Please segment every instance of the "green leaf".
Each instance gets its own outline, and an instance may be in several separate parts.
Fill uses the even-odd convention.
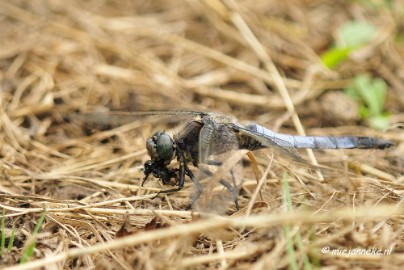
[[[353,83],[355,89],[363,101],[366,105],[366,107],[369,111],[369,114],[372,115],[374,114],[375,106],[377,109],[378,105],[373,96],[373,93],[368,89],[371,89],[371,85],[369,76],[366,74],[362,74],[355,77]]]
[[[321,59],[324,65],[330,69],[334,68],[340,63],[348,57],[350,52],[352,51],[352,48],[331,48],[321,55]]]
[[[361,105],[359,108],[359,114],[362,120],[363,119],[367,119],[371,116],[370,115],[368,108],[364,105]]]
[[[396,33],[396,36],[394,38],[394,42],[397,43],[402,43],[404,40],[404,35],[401,33]]]
[[[372,81],[368,75],[363,74],[355,77],[354,80],[354,87],[367,107],[370,116],[375,116],[381,114],[383,110],[386,92],[387,92],[387,86],[385,82],[380,79],[376,79]]]
[[[361,47],[367,43],[375,36],[376,32],[376,27],[366,22],[354,21],[349,21],[341,26],[338,30],[339,35],[342,44],[338,47],[333,47],[324,52],[321,56],[321,60],[325,66],[331,69],[335,68],[336,66],[347,58],[348,58],[349,54],[356,49]]]
[[[377,111],[380,113],[382,113],[385,101],[385,99],[387,91],[387,85],[384,80],[378,78],[373,80],[373,88],[372,88],[377,101]]]
[[[346,94],[351,97],[359,103],[360,103],[359,112],[362,119],[366,119],[370,126],[380,130],[384,130],[388,127],[389,123],[389,114],[383,111],[384,107],[385,100],[387,92],[387,85],[385,81],[379,78],[373,79],[367,74],[361,74],[354,77],[352,85],[346,88],[345,91]]]
[[[369,42],[373,38],[376,33],[376,27],[371,24],[366,22],[356,21],[350,21],[341,26],[339,30],[340,35],[345,47],[351,48],[361,46]]]
[[[379,115],[370,117],[368,121],[369,121],[369,125],[373,128],[380,130],[385,130],[389,127],[389,123],[390,115],[383,114],[385,115]]]
[[[344,89],[345,94],[356,101],[361,101],[360,95],[358,93],[353,86],[349,86]]]

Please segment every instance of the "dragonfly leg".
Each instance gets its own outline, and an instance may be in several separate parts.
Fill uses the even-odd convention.
[[[230,170],[231,178],[232,178],[233,186],[229,183],[226,181],[222,179],[219,182],[224,186],[233,194],[234,198],[234,200],[237,210],[239,210],[237,192],[234,187],[236,187],[237,186],[236,181],[233,170]],[[223,162],[215,160],[208,160],[208,165],[220,166],[224,163]],[[211,171],[210,174],[211,175],[212,175]]]
[[[241,210],[239,208],[237,192],[233,186],[229,183],[226,181],[222,179],[219,182],[228,189],[228,191],[232,193],[234,201],[237,211]],[[233,173],[232,174],[233,176]]]
[[[185,173],[189,176],[196,187],[198,194],[202,193],[203,190],[200,184],[195,178],[194,174],[189,170],[187,170],[189,171]]]
[[[185,175],[189,172],[190,172],[186,164],[181,162],[179,170],[179,172],[178,187],[176,188],[166,190],[162,190],[158,192],[156,196],[151,199],[153,199],[160,195],[161,194],[165,194],[170,193],[177,192],[183,189],[185,180]]]
[[[217,166],[221,166],[223,163],[223,162],[216,160],[208,160],[207,163],[207,165]]]
[[[252,152],[248,152],[247,155],[250,160],[252,167],[254,175],[256,179],[257,185],[259,185],[259,178],[260,180],[259,173],[258,164],[256,159],[255,158],[254,154]],[[263,201],[263,198],[262,193],[260,188],[259,192],[261,200]]]
[[[142,188],[147,180],[150,174],[152,174],[163,182],[163,184],[167,185],[170,181],[172,178],[176,178],[178,176],[176,175],[179,170],[180,169],[170,169],[165,166],[164,163],[158,162],[153,162],[150,160],[145,163],[144,168],[145,166],[145,170],[144,172],[145,176],[141,184]]]
[[[141,187],[143,187],[150,174],[153,172],[153,165],[151,161],[150,160],[148,161],[144,164],[145,171],[144,172],[145,176],[141,184]]]
[[[220,179],[219,183],[226,187],[228,191],[232,193],[234,201],[237,211],[239,211],[238,196],[236,189],[234,188],[236,185],[236,181],[234,175],[233,170],[230,170],[231,175],[234,187],[228,182],[223,179]],[[209,160],[207,163],[209,164],[207,165],[213,165],[218,166],[222,165],[222,162],[213,160]],[[208,176],[213,176],[213,174],[210,170],[201,167],[200,169]],[[197,198],[193,200],[193,204],[199,197],[200,195],[199,193]]]
[[[200,184],[195,178],[192,172],[189,173],[191,173],[190,177],[191,179],[194,183],[197,189],[197,193],[192,196],[192,200],[191,205],[186,209],[188,210],[192,209],[194,206],[196,202],[197,202],[203,191],[203,189],[200,185]],[[213,174],[212,172],[202,166],[199,166],[200,172],[207,175],[208,176],[212,176]],[[192,178],[191,176],[192,174]],[[209,161],[208,162],[209,164]]]
[[[186,169],[186,173],[190,178],[194,184],[197,190],[195,195],[193,196],[191,204],[187,209],[188,210],[192,209],[192,208],[195,203],[199,198],[203,191],[203,189],[200,184],[196,179],[193,173],[187,167]]]

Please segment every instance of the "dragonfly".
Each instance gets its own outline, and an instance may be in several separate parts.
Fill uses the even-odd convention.
[[[203,179],[216,178],[216,182],[222,186],[225,193],[218,196],[234,202],[237,210],[239,209],[237,194],[240,187],[240,171],[236,169],[237,159],[231,167],[229,171],[216,177],[212,167],[217,168],[216,172],[221,168],[236,150],[254,151],[267,148],[276,153],[289,158],[299,163],[307,164],[308,162],[299,155],[297,149],[351,149],[355,148],[362,149],[384,149],[394,146],[392,142],[384,139],[361,136],[300,136],[278,133],[255,123],[245,125],[241,123],[234,117],[219,113],[191,111],[148,111],[144,112],[109,112],[116,115],[161,116],[173,116],[177,117],[186,116],[190,118],[176,134],[171,134],[165,131],[156,131],[146,142],[146,148],[150,159],[145,162],[142,187],[151,174],[165,185],[175,182],[175,188],[160,191],[159,193],[170,193],[182,190],[187,176],[191,179],[196,189],[192,204],[203,210],[211,208],[201,206],[198,202],[202,193],[206,192],[205,199],[212,204],[223,204],[223,202],[208,198],[214,195],[212,191],[215,185],[208,185],[207,191],[201,183]],[[191,163],[193,167],[200,169],[197,177],[190,168]],[[176,159],[178,167],[169,166]]]

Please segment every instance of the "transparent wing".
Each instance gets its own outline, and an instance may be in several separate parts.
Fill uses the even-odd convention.
[[[237,205],[237,195],[243,179],[241,160],[243,156],[247,151],[240,151],[238,148],[239,144],[236,136],[232,128],[224,123],[220,123],[215,121],[207,122],[204,121],[204,126],[200,132],[199,149],[199,171],[197,179],[202,187],[202,193],[199,194],[197,189],[195,193],[193,207],[197,212],[207,213],[224,214],[230,206]]]
[[[312,166],[309,162],[301,157],[299,153],[292,144],[288,142],[278,138],[274,137],[265,136],[265,134],[259,133],[248,129],[236,124],[232,124],[233,129],[238,130],[241,134],[245,136],[249,136],[260,143],[264,148],[268,148],[276,154],[293,160],[294,161],[307,165]],[[256,149],[251,149],[254,150]]]
[[[138,116],[159,115],[190,115],[195,116],[200,115],[204,115],[207,113],[203,112],[194,111],[176,110],[170,110],[140,111],[134,111],[130,112],[122,111],[108,111],[108,109],[106,109],[102,108],[101,111],[89,112],[80,113],[84,115],[86,114],[89,115],[93,115],[99,113],[107,113],[111,115],[124,116],[134,117]]]
[[[152,119],[157,119],[160,121],[176,123],[193,117],[200,116],[206,113],[201,112],[189,111],[140,111],[134,112],[114,111],[110,111],[103,107],[92,112],[88,112],[76,113],[69,115],[68,118],[75,120],[83,121],[86,123],[96,127],[101,127],[100,129],[106,129],[102,127],[109,127],[121,125],[130,123],[137,120]]]

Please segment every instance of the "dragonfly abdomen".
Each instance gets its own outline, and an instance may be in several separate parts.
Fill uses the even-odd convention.
[[[273,132],[273,131],[261,126],[256,124],[251,125],[247,126],[248,129],[254,132],[258,133],[267,137],[288,142],[290,144],[295,148],[327,149],[348,149],[352,148],[369,149],[382,149],[387,148],[393,145],[393,143],[386,140],[368,137],[344,136],[339,137],[329,136],[297,136]]]

